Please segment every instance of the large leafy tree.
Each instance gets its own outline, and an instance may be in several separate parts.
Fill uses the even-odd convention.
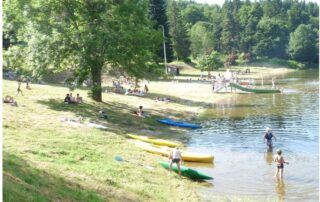
[[[41,74],[43,70],[48,68],[59,69],[71,69],[74,73],[74,79],[80,83],[85,79],[89,77],[93,80],[92,93],[92,98],[97,101],[102,101],[101,90],[101,72],[104,67],[118,68],[137,78],[142,78],[146,72],[148,73],[152,71],[154,66],[152,62],[153,54],[154,49],[161,43],[160,33],[153,30],[146,11],[148,7],[148,2],[139,0],[125,0],[121,1],[103,0],[80,0],[76,1],[62,0],[13,0],[4,2],[4,29],[6,33],[14,30],[19,41],[17,45],[9,48],[6,60],[10,61],[19,53],[20,63],[32,69],[34,73]]]
[[[199,63],[198,65],[202,70],[207,71],[209,75],[210,71],[212,71],[219,68],[223,67],[223,63],[221,59],[220,54],[216,51],[212,51],[212,52],[206,55],[201,56],[199,59]]]
[[[162,29],[164,29],[165,40],[166,52],[166,57],[169,62],[173,60],[174,57],[173,52],[171,37],[169,34],[169,26],[167,14],[166,9],[167,8],[166,1],[162,0],[150,0],[149,9],[149,15],[150,19],[154,22],[154,28],[163,31]],[[157,54],[160,58],[164,59],[164,54],[163,47],[159,45]]]
[[[212,33],[214,33],[210,31],[212,26],[211,24],[203,23],[205,22],[201,21],[192,26],[192,28],[190,30],[190,37],[192,54],[193,58],[195,58],[205,54],[213,49],[214,45],[214,36],[212,36]]]
[[[299,61],[314,62],[318,62],[319,53],[318,44],[317,39],[318,41],[318,35],[317,30],[313,30],[311,25],[306,25],[302,24],[298,26],[298,28],[290,35],[289,48],[289,53],[292,58]]]
[[[185,25],[183,24],[182,19],[180,12],[180,10],[175,1],[174,0],[170,3],[168,13],[169,17],[170,29],[170,34],[172,37],[173,47],[174,53],[178,60],[179,59],[186,60],[190,54],[190,43],[189,38],[187,34],[187,30]]]
[[[285,58],[287,54],[286,55],[286,50],[288,42],[288,30],[285,24],[282,20],[275,18],[263,17],[259,22],[257,26],[257,31],[255,37],[257,41],[256,45],[253,48],[253,52],[256,54],[254,55],[270,57]]]

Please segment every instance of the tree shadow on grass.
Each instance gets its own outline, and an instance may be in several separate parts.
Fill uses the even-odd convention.
[[[83,188],[79,183],[68,181],[62,177],[53,175],[43,170],[35,168],[23,159],[15,155],[4,152],[3,155],[3,200],[6,201],[104,201],[107,199],[113,199],[116,201],[135,201],[126,196],[117,194],[106,193],[104,192],[102,196],[96,190],[90,190]]]
[[[137,109],[131,107],[125,104],[120,103],[116,102],[105,102],[90,104],[92,103],[74,104],[64,104],[62,100],[58,99],[52,99],[48,100],[38,100],[37,102],[44,105],[48,106],[52,110],[64,112],[70,112],[77,116],[81,116],[85,118],[89,118],[91,121],[107,126],[107,130],[116,133],[116,134],[125,136],[129,133],[134,133],[144,135],[162,136],[164,134],[170,134],[179,133],[182,129],[167,127],[157,121],[157,119],[163,118],[163,111],[159,110],[148,110],[145,112],[149,115],[147,118],[143,118],[136,116],[134,116],[132,112]],[[98,111],[104,109],[108,115],[108,120],[98,118]],[[179,112],[172,110],[165,112],[166,116],[175,117],[180,114]],[[177,136],[168,136],[168,139],[177,139]]]

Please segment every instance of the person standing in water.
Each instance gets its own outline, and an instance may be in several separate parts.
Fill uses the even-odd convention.
[[[264,143],[266,143],[269,148],[272,148],[273,147],[273,143],[272,139],[273,137],[276,141],[276,138],[271,131],[271,128],[268,127],[267,126],[266,131],[263,138],[264,138]]]
[[[175,163],[177,164],[179,175],[181,175],[181,171],[180,166],[181,166],[182,158],[181,153],[178,147],[175,148],[171,151],[169,156],[170,164],[170,173],[172,170],[172,164]]]
[[[283,177],[283,171],[285,162],[287,164],[289,164],[289,162],[286,162],[283,157],[282,154],[282,150],[278,149],[280,150],[277,150],[277,153],[274,158],[274,162],[278,163],[277,164],[277,167],[275,175],[275,177],[278,177],[279,173],[280,170],[280,179],[284,178]]]

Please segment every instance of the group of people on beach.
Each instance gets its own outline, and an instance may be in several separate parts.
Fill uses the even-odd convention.
[[[212,81],[213,86],[212,90],[215,92],[217,92],[221,89],[223,88],[227,88],[227,87],[229,83],[234,81],[237,80],[235,73],[232,73],[228,68],[227,70],[222,76],[220,73],[216,76],[213,76]]]
[[[122,76],[117,80],[112,80],[112,86],[113,88],[112,92],[115,93],[121,94],[123,93],[126,95],[135,95],[142,96],[146,95],[149,91],[147,84],[145,84],[143,89],[139,89],[138,86],[135,85],[135,83],[132,78],[128,77],[124,77]],[[123,86],[126,85],[126,87]]]

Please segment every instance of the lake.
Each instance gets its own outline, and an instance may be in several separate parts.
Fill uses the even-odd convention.
[[[221,196],[230,198],[241,196],[266,200],[305,201],[318,201],[319,193],[319,123],[319,86],[318,71],[312,70],[300,71],[276,78],[276,84],[279,83],[279,88],[283,89],[283,93],[273,94],[259,94],[239,93],[221,103],[215,104],[203,114],[203,129],[189,131],[190,139],[187,150],[213,154],[215,158],[214,164],[194,164],[186,163],[187,166],[194,167],[211,175],[215,178],[200,190],[207,199],[213,199]],[[291,164],[284,166],[284,180],[280,181],[273,177],[275,173],[276,165],[273,161],[273,157],[277,149],[282,149],[284,158]],[[273,132],[277,139],[274,143],[274,151],[268,151],[266,146],[263,142],[263,136],[266,127],[271,127]]]

